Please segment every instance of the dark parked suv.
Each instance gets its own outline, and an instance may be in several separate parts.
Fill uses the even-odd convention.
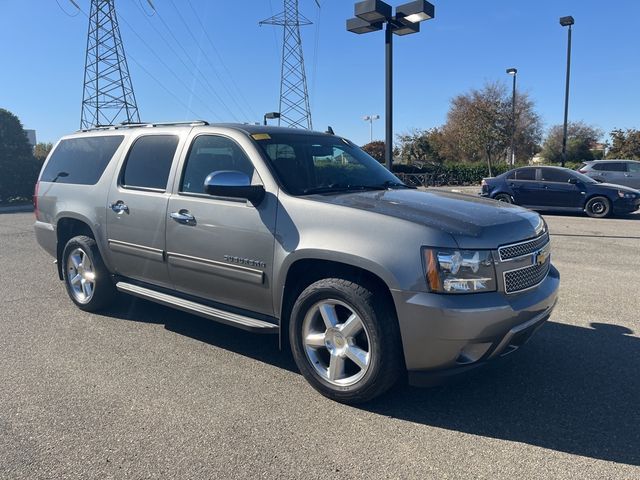
[[[57,260],[58,272],[72,301],[82,310],[95,311],[117,300],[116,292],[123,292],[253,332],[278,335],[283,344],[289,342],[298,367],[307,380],[324,395],[343,402],[361,402],[379,395],[408,373],[410,383],[425,384],[483,364],[517,350],[549,317],[556,302],[560,276],[551,263],[549,233],[539,214],[507,204],[457,194],[423,192],[408,187],[351,142],[339,136],[284,128],[195,122],[190,124],[119,126],[77,133],[59,141],[44,165],[37,187],[35,232],[40,245]]]
[[[536,210],[551,211],[586,212],[589,216],[601,218],[614,214],[630,213],[640,208],[640,191],[623,186],[600,183],[585,175],[565,168],[546,166],[540,167],[524,167],[512,170],[496,177],[483,179],[481,195],[508,203],[512,203]]]

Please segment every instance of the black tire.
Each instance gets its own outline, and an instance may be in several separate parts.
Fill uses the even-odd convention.
[[[595,218],[603,218],[608,217],[611,213],[611,204],[610,200],[606,197],[602,196],[594,196],[588,200],[585,206],[585,211],[588,216]]]
[[[85,311],[96,311],[104,308],[113,302],[116,295],[116,290],[110,274],[103,262],[95,240],[87,236],[76,236],[69,240],[65,246],[62,256],[62,266],[63,278],[68,295],[77,307]],[[83,258],[79,252],[84,253],[90,262],[90,270],[88,274],[93,279],[87,283],[92,283],[91,294],[86,294],[84,284],[78,288],[78,281],[74,282],[77,274],[83,277],[80,281],[89,279],[83,265],[86,261],[80,263],[80,267],[74,267],[70,256],[74,255],[74,259]],[[76,288],[80,289],[79,293]]]
[[[289,330],[291,347],[296,364],[304,377],[318,392],[335,401],[351,404],[366,402],[382,394],[392,387],[404,371],[404,367],[399,330],[395,310],[384,294],[373,286],[362,284],[339,278],[328,278],[316,282],[306,288],[299,296],[292,309]],[[347,356],[342,359],[343,372],[360,369],[358,373],[345,379],[358,378],[351,384],[336,385],[328,378],[331,371],[329,365],[332,358],[329,347],[309,347],[303,339],[307,326],[312,320],[317,322],[319,313],[314,317],[315,308],[335,301],[334,310],[337,319],[339,313],[344,310],[343,317],[355,314],[362,325],[359,336],[345,337],[340,340],[334,337],[335,346],[341,344],[346,350],[361,346],[355,344],[355,339],[366,339],[368,365],[364,368],[360,367]],[[329,359],[326,363],[326,376],[320,373],[324,366],[321,359],[322,355]],[[317,361],[313,362],[308,351],[318,355]],[[321,334],[325,343],[330,329]],[[338,323],[338,328],[343,328],[346,322]],[[319,322],[326,322],[322,314]]]
[[[513,202],[512,198],[511,196],[507,194],[502,193],[495,196],[494,199],[501,202],[512,204]]]

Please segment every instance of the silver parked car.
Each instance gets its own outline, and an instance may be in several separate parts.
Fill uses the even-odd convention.
[[[57,260],[58,273],[72,301],[82,310],[95,311],[117,301],[116,292],[124,292],[249,331],[279,335],[283,345],[288,341],[301,374],[321,393],[340,402],[364,402],[384,392],[407,373],[412,384],[429,384],[516,351],[549,317],[556,302],[560,276],[551,263],[549,234],[545,223],[537,213],[495,201],[450,193],[426,193],[408,187],[351,142],[339,136],[284,128],[195,122],[187,124],[125,125],[80,132],[60,139],[44,164],[36,189],[36,236],[41,246]]]
[[[625,186],[640,190],[640,161],[630,160],[596,160],[594,161],[584,162],[578,171],[600,182]]]

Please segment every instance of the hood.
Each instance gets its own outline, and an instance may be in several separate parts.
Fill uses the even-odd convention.
[[[608,183],[598,183],[597,186],[600,187],[605,187],[605,188],[618,191],[622,191],[630,193],[640,194],[640,190],[635,189],[626,186]]]
[[[410,189],[360,192],[326,195],[317,195],[306,197],[311,200],[372,212],[405,220],[450,234],[462,249],[494,249],[498,246],[531,238],[542,232],[546,227],[541,217],[536,213],[513,205],[477,197],[455,193],[422,191]]]

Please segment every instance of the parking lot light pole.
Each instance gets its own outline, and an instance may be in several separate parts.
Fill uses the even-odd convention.
[[[392,170],[393,152],[393,34],[401,36],[420,32],[420,22],[434,18],[435,7],[427,1],[417,0],[396,7],[396,13],[392,16],[392,6],[380,0],[365,0],[355,4],[354,8],[355,18],[348,19],[346,23],[347,30],[353,33],[362,34],[382,30],[385,26],[385,163],[388,170]]]
[[[270,119],[277,119],[281,116],[279,112],[270,112],[264,114],[264,118],[263,118],[265,127],[267,124],[267,120]]]
[[[562,155],[561,164],[563,168],[565,166],[567,154],[566,151],[567,140],[568,120],[569,93],[570,83],[571,48],[572,36],[572,26],[575,22],[573,16],[560,17],[560,24],[564,27],[568,27],[567,63],[564,111],[563,137],[562,148]]]
[[[370,143],[374,142],[373,141],[373,122],[376,120],[380,119],[380,115],[375,114],[377,115],[367,115],[363,117],[363,120],[369,122],[370,124]]]
[[[510,161],[510,165],[513,166],[515,165],[515,147],[516,125],[516,92],[517,72],[518,72],[516,68],[509,68],[505,72],[513,77],[512,109],[511,124],[511,134]]]

